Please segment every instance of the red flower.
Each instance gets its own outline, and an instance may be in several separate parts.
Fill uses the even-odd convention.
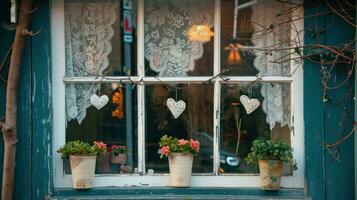
[[[200,145],[199,141],[191,139],[190,140],[190,145],[193,150],[197,152],[199,151],[200,147]]]
[[[163,146],[160,151],[161,151],[161,154],[167,156],[168,156],[169,152],[170,154],[169,146]]]
[[[190,142],[184,139],[180,139],[179,141],[178,139],[178,146],[183,146],[189,143]]]
[[[114,149],[118,147],[116,145],[112,145],[108,150],[108,152],[112,152],[113,148]]]

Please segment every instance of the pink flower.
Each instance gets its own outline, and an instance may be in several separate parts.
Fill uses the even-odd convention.
[[[191,139],[190,140],[190,145],[193,150],[197,152],[199,151],[200,147],[200,145],[199,141]]]
[[[178,146],[183,146],[189,143],[190,142],[184,139],[180,139],[179,141],[178,139]]]
[[[162,152],[160,153],[166,156],[168,156],[169,152],[170,154],[169,146],[163,146],[160,151]]]
[[[105,143],[98,141],[93,142],[95,143],[95,146],[96,144],[99,149],[103,149],[107,147],[107,145]]]

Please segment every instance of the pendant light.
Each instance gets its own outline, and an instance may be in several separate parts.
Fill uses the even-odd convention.
[[[211,37],[215,36],[214,35],[214,32],[212,32],[210,27],[207,25],[193,25],[188,31],[188,37],[190,41],[206,42],[210,41]]]
[[[190,9],[190,5],[189,0],[186,0],[187,4],[187,9],[189,14],[190,22],[192,25],[189,29],[187,33],[188,39],[191,41],[202,42],[202,43],[210,41],[211,37],[215,36],[214,35],[214,32],[212,31],[210,26],[208,24],[196,23],[194,21],[193,17],[191,16]]]

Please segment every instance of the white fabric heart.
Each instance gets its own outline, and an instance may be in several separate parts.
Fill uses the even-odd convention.
[[[99,97],[97,94],[93,94],[92,96],[91,94],[90,100],[91,104],[99,110],[102,108],[108,103],[109,99],[107,95],[103,95]]]
[[[184,101],[180,100],[176,102],[174,99],[170,98],[168,99],[167,100],[167,105],[169,109],[176,120],[181,114],[182,114],[186,107],[186,103]]]
[[[245,95],[241,95],[240,98],[240,100],[248,115],[249,114],[251,113],[259,107],[260,103],[261,102],[257,99],[250,99]]]

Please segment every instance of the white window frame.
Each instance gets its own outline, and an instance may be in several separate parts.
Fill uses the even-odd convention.
[[[304,136],[303,113],[303,69],[295,62],[291,61],[291,65],[292,71],[296,70],[292,77],[276,76],[267,76],[258,81],[256,76],[231,76],[227,82],[218,77],[211,79],[214,83],[214,129],[213,136],[214,140],[213,149],[214,161],[213,174],[193,174],[192,179],[192,187],[260,187],[261,183],[259,174],[219,174],[219,161],[220,117],[221,85],[230,83],[259,81],[270,82],[291,83],[291,109],[292,115],[291,144],[294,149],[293,155],[297,162],[298,169],[290,175],[282,177],[281,183],[282,187],[291,188],[304,188]],[[103,80],[99,80],[94,77],[65,77],[65,51],[64,0],[53,0],[51,6],[51,13],[52,57],[53,103],[53,162],[54,188],[71,188],[71,175],[65,174],[63,168],[63,163],[60,155],[56,153],[56,150],[65,143],[65,126],[66,122],[65,103],[65,83],[71,83],[95,82],[102,81],[103,83],[124,82],[129,82],[128,77],[108,77]],[[169,186],[169,174],[162,174],[146,175],[145,170],[145,84],[152,84],[159,81],[152,77],[145,77],[144,62],[144,0],[138,0],[138,7],[137,11],[138,23],[137,33],[138,37],[137,42],[138,66],[137,75],[130,78],[137,82],[138,116],[138,166],[139,174],[125,174],[95,175],[93,182],[93,187],[122,186]],[[197,77],[160,77],[160,83],[166,82],[169,83],[200,83],[208,80],[220,73],[220,15],[221,9],[220,4],[220,0],[214,0],[215,4],[214,15],[214,28],[215,32],[214,43],[214,72],[213,76]],[[303,20],[295,21],[298,30],[303,30]],[[303,33],[301,32],[301,42],[303,42]]]

